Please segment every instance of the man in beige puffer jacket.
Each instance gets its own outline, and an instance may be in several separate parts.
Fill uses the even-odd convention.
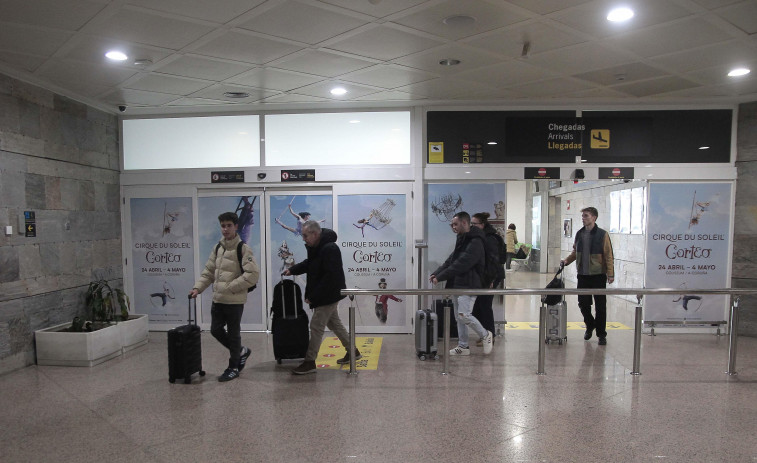
[[[257,284],[259,277],[259,268],[254,258],[252,250],[247,244],[242,242],[237,232],[238,224],[238,216],[232,212],[225,212],[218,216],[223,238],[213,249],[199,279],[194,285],[189,295],[194,298],[212,284],[213,288],[213,301],[211,309],[211,334],[230,351],[229,366],[217,380],[222,382],[229,381],[238,377],[251,353],[250,349],[241,345],[241,319],[249,288]],[[241,242],[241,259],[238,258],[237,248]]]

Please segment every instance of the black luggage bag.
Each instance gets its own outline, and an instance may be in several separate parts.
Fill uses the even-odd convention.
[[[198,372],[200,376],[204,376],[205,372],[202,368],[201,336],[201,328],[196,324],[197,318],[196,298],[194,303],[195,317],[195,323],[192,323],[191,310],[193,297],[192,299],[190,295],[188,305],[188,324],[171,329],[167,332],[168,355],[169,379],[169,383],[175,383],[176,379],[183,378],[185,384],[191,383],[191,378],[194,373]]]
[[[456,319],[455,307],[452,299],[446,297],[442,299],[434,300],[435,312],[439,321],[438,326],[438,338],[444,338],[444,307],[450,307],[450,338],[458,338],[458,329]]]
[[[299,359],[305,357],[309,342],[309,319],[302,306],[302,295],[300,287],[294,280],[283,279],[273,288],[273,299],[271,308],[272,320],[273,352],[278,364],[282,364],[282,359]]]

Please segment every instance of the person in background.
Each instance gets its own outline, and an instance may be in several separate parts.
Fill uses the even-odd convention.
[[[451,227],[457,235],[455,246],[453,251],[443,264],[431,274],[429,280],[432,284],[436,284],[440,281],[447,281],[446,288],[472,289],[478,289],[482,287],[481,278],[485,264],[484,242],[485,236],[482,230],[477,227],[472,227],[470,215],[462,210],[453,217]],[[459,345],[449,351],[450,356],[466,356],[471,354],[468,342],[468,327],[474,330],[482,340],[484,354],[489,354],[492,349],[493,333],[485,329],[477,318],[472,315],[472,310],[477,296],[462,295],[457,297],[458,336]]]
[[[505,245],[502,238],[488,220],[491,215],[487,212],[480,212],[473,215],[471,221],[471,225],[480,229],[484,232],[485,238],[484,246],[486,254],[495,255],[499,263],[496,277],[489,288],[499,288],[504,280],[505,273],[503,263],[499,261],[502,249]],[[485,329],[493,333],[495,332],[494,318],[492,306],[494,295],[480,295],[476,297],[472,313],[477,318]],[[477,345],[482,345],[484,341],[478,340]]]
[[[511,270],[511,260],[515,257],[516,251],[516,246],[518,242],[517,237],[516,231],[516,227],[514,223],[510,223],[506,232],[506,270]]]
[[[326,326],[339,338],[347,352],[342,359],[337,360],[338,364],[350,364],[351,348],[349,334],[338,316],[338,302],[346,296],[341,295],[341,290],[346,288],[341,252],[336,242],[337,234],[332,230],[320,227],[317,221],[309,220],[302,224],[302,235],[307,251],[307,258],[284,271],[283,276],[307,274],[305,301],[314,312],[310,323],[310,340],[304,361],[291,372],[296,375],[316,373],[316,360]],[[356,360],[363,357],[355,347],[354,352]]]
[[[259,277],[259,268],[254,258],[253,251],[245,242],[242,246],[241,263],[236,252],[241,239],[237,232],[239,219],[235,212],[224,212],[218,218],[223,238],[218,245],[212,250],[204,269],[188,295],[193,298],[213,284],[213,300],[211,308],[211,333],[230,353],[228,367],[217,380],[221,382],[230,381],[238,377],[251,353],[250,349],[241,345],[241,319],[249,288],[257,284]]]
[[[572,253],[561,261],[561,265],[568,265],[575,260],[577,268],[577,288],[606,288],[606,284],[614,282],[614,259],[612,245],[609,233],[595,225],[599,213],[595,207],[588,207],[581,210],[583,226],[576,234]],[[606,295],[578,295],[578,304],[584,319],[586,329],[584,339],[589,340],[592,336],[592,331],[596,329],[599,345],[606,345]],[[592,296],[594,299],[596,316],[592,316]]]

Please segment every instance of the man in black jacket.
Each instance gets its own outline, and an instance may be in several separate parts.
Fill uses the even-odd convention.
[[[347,350],[347,354],[336,363],[345,364],[350,362],[349,334],[340,320],[338,313],[338,302],[345,297],[339,292],[346,287],[340,248],[336,245],[337,234],[332,230],[323,228],[315,221],[306,221],[302,227],[302,236],[307,249],[307,259],[284,271],[284,275],[308,274],[305,292],[305,302],[309,304],[313,312],[310,325],[311,335],[304,362],[291,372],[297,375],[316,373],[315,361],[321,344],[325,328],[328,327],[339,339]],[[362,357],[359,351],[355,349],[356,360]]]
[[[455,247],[452,253],[447,259],[430,277],[430,281],[435,284],[439,281],[447,281],[446,288],[472,289],[478,289],[483,287],[481,279],[485,265],[484,232],[476,227],[471,227],[471,219],[469,213],[461,211],[454,216],[451,225],[453,230],[457,235]],[[493,333],[485,329],[477,318],[472,315],[472,309],[477,296],[458,296],[457,303],[458,339],[460,344],[448,353],[453,356],[470,355],[468,340],[468,326],[481,337],[484,354],[488,354],[492,351]]]

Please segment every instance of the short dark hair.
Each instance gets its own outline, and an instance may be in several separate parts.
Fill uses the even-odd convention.
[[[238,225],[238,219],[239,221],[237,214],[233,212],[224,212],[218,216],[219,223],[226,221],[230,221],[234,223],[232,224]]]
[[[508,229],[515,230],[516,230],[516,227],[514,223],[510,223],[508,226]]]
[[[595,218],[598,217],[598,210],[594,207],[589,206],[591,207],[582,208],[581,212],[587,212],[593,215]]]
[[[312,215],[310,212],[304,211],[303,212],[299,212],[298,215],[302,218],[308,217]]]
[[[488,226],[489,224],[488,217],[489,219],[490,215],[488,212],[481,212],[473,214],[473,217],[477,218],[484,226]]]
[[[452,218],[457,217],[459,220],[464,221],[470,223],[471,219],[470,215],[466,212],[465,211],[461,211],[457,213],[456,213],[454,217]]]

